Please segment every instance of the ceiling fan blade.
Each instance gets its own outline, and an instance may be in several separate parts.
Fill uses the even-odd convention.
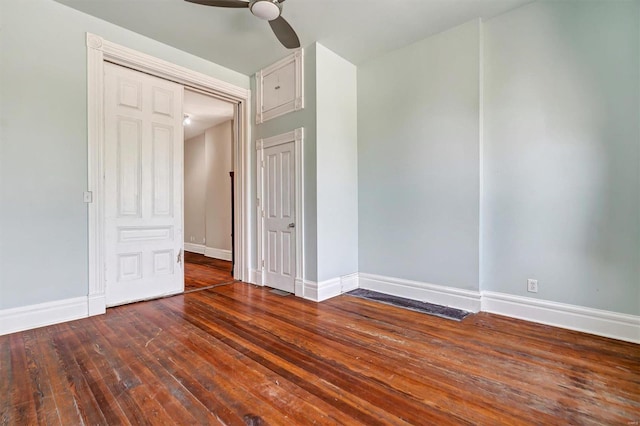
[[[268,21],[274,33],[280,42],[288,49],[292,49],[300,47],[300,43],[299,39],[297,35],[293,29],[288,23],[285,19],[280,16],[274,20]]]
[[[248,8],[250,3],[245,1],[239,0],[185,0],[185,1],[193,3],[202,5],[219,7],[234,8]]]

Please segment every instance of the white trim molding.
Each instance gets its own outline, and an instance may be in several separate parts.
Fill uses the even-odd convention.
[[[263,231],[264,227],[263,221],[264,177],[264,149],[282,144],[294,142],[295,201],[296,247],[295,254],[296,258],[295,285],[295,296],[304,297],[305,257],[304,240],[304,128],[298,128],[292,131],[256,141],[256,152],[257,200],[256,208],[257,228],[257,258],[258,270],[255,274],[257,285],[264,285],[263,279],[264,243]]]
[[[334,278],[320,282],[303,280],[303,290],[302,297],[308,300],[319,302],[324,301],[341,294],[341,283],[340,278]]]
[[[359,288],[371,290],[386,294],[427,302],[440,305],[447,306],[472,312],[479,312],[481,307],[481,296],[480,292],[403,279],[364,273],[358,273],[358,280]]]
[[[231,250],[219,249],[217,248],[205,247],[205,250],[204,255],[207,257],[223,260],[227,261],[231,261],[232,259],[232,254]]]
[[[106,61],[174,82],[236,104],[237,135],[234,139],[234,175],[236,194],[234,205],[235,216],[234,245],[236,249],[235,257],[234,278],[245,281],[250,281],[250,269],[255,243],[251,238],[253,224],[249,221],[252,202],[250,187],[253,180],[252,175],[250,149],[250,109],[251,91],[204,74],[171,63],[108,41],[95,34],[86,33],[87,56],[88,128],[88,191],[93,192],[93,201],[89,206],[89,316],[106,313],[105,297],[104,202],[105,189],[104,184],[104,65]]]
[[[305,172],[304,167],[304,128],[301,127],[294,130],[293,134],[295,151],[295,159],[294,157],[296,171],[295,184],[295,197],[296,221],[298,228],[296,234],[296,281],[304,279],[306,275],[305,268],[305,217],[304,202],[305,198],[304,185],[304,176]]]
[[[88,317],[89,313],[89,299],[86,296],[31,305],[15,308],[0,310],[0,335],[12,333],[84,318]]]
[[[318,303],[331,298],[340,295],[342,286],[341,280],[339,277],[322,281],[317,283],[315,287],[316,295],[316,300]]]
[[[296,290],[300,286],[300,292],[304,298],[312,301],[321,302],[358,288],[358,273],[353,273],[344,276],[333,278],[319,282],[309,281],[296,281]]]
[[[304,108],[304,49],[298,48],[286,57],[267,67],[257,72],[255,76],[256,80],[256,124],[260,124],[271,119],[285,114],[291,112],[300,110]],[[290,64],[294,66],[293,82],[294,96],[292,100],[265,111],[264,102],[264,78]],[[287,84],[288,82],[282,83]]]
[[[88,306],[88,316],[93,316],[95,315],[104,314],[106,310],[106,294],[90,294],[87,296]]]
[[[185,251],[193,253],[205,255],[206,246],[201,244],[187,243],[185,241],[184,246],[184,251]]]
[[[482,311],[543,324],[597,335],[640,344],[640,316],[629,315],[573,305],[531,298],[487,291],[482,291]]]
[[[300,278],[296,278],[295,281],[295,287],[294,294],[298,297],[303,297],[304,299],[305,289],[305,282],[304,280]]]
[[[341,283],[341,293],[345,293],[359,288],[359,273],[355,273],[347,275],[340,277]]]
[[[232,260],[232,250],[223,249],[208,247],[206,245],[190,243],[184,243],[184,251],[194,253],[201,254],[207,257],[228,261]]]
[[[318,301],[318,283],[314,281],[302,280],[296,280],[296,296],[300,295],[299,297],[312,301]]]
[[[252,284],[259,286],[263,286],[262,275],[262,271],[257,269],[251,269],[250,272],[249,283]]]

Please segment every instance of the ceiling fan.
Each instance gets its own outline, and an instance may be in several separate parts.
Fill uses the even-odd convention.
[[[300,42],[298,37],[293,29],[285,19],[281,16],[282,10],[282,3],[286,0],[252,0],[248,1],[240,0],[185,0],[185,1],[202,5],[229,8],[248,8],[254,16],[264,20],[267,20],[277,38],[287,48],[292,49],[300,47]]]

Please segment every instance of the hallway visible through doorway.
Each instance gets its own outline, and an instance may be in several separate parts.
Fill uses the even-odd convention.
[[[232,262],[208,257],[198,254],[184,251],[185,271],[185,293],[203,289],[222,284],[234,282],[232,274]]]

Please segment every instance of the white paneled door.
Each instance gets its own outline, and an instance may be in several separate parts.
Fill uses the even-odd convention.
[[[267,286],[293,293],[295,289],[295,269],[296,261],[295,256],[296,250],[295,225],[295,182],[294,143],[289,142],[264,149],[263,193],[264,225],[263,241],[264,249],[264,282]]]
[[[105,63],[105,201],[105,224],[106,291],[107,307],[182,292],[184,287],[184,274],[182,258],[183,233],[182,208],[183,131],[182,122],[183,86],[122,67]]]

